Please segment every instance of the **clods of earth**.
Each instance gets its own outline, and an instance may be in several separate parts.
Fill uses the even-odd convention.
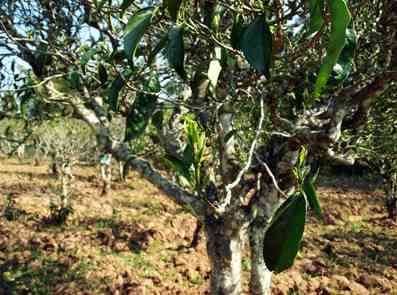
[[[136,174],[131,173],[126,182],[114,182],[112,192],[105,196],[100,196],[101,184],[96,167],[76,167],[72,195],[74,211],[65,225],[56,226],[48,224],[49,203],[57,197],[60,184],[58,180],[49,174],[47,164],[35,166],[27,161],[0,159],[0,278],[0,294],[208,294],[210,269],[203,239],[195,250],[189,248],[196,222],[187,212],[171,201],[159,190]],[[310,215],[299,253],[294,266],[290,270],[273,276],[272,294],[397,294],[397,223],[386,218],[383,194],[381,190],[366,185],[357,178],[323,181],[318,188],[319,197],[325,212],[325,220],[321,221]],[[244,272],[244,291],[248,290],[249,259],[245,258],[242,263]]]

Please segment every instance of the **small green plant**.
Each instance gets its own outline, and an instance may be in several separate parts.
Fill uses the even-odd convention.
[[[195,193],[200,196],[201,196],[208,184],[209,178],[207,174],[203,173],[202,167],[204,162],[206,159],[206,138],[205,133],[194,119],[186,115],[185,120],[185,133],[187,141],[182,158],[180,159],[170,155],[166,155],[165,160],[173,169],[177,174],[180,184],[191,189]]]
[[[49,208],[50,210],[50,214],[48,218],[47,219],[48,223],[56,225],[60,225],[65,224],[69,216],[73,213],[73,209],[71,205],[72,204],[63,205],[62,201],[61,204],[57,204],[54,202],[50,202]]]
[[[22,210],[17,208],[15,200],[12,195],[7,195],[6,200],[6,201],[2,215],[9,221],[13,221],[18,219],[22,215],[26,213]]]

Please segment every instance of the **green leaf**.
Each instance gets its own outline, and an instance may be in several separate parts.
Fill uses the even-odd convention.
[[[183,161],[185,165],[185,166],[189,167],[193,164],[194,158],[194,152],[192,146],[189,144],[187,144],[184,150],[183,155]]]
[[[259,72],[269,77],[270,73],[269,71],[272,57],[272,36],[268,25],[265,21],[265,17],[262,15],[260,15],[250,24],[246,28],[243,33],[241,45],[244,55],[251,66]]]
[[[209,26],[214,32],[218,32],[220,27],[221,19],[225,12],[226,11],[224,6],[220,5],[216,5],[215,8],[209,18],[210,24],[209,22]],[[211,1],[206,1],[209,2]]]
[[[184,79],[186,78],[186,73],[184,69],[184,58],[185,54],[183,38],[184,29],[183,26],[176,26],[171,29],[168,35],[168,39],[167,54],[168,61],[171,67],[174,68],[177,73]]]
[[[303,185],[303,190],[306,196],[310,207],[311,207],[318,217],[322,219],[323,217],[323,215],[319,200],[312,180],[306,180]]]
[[[241,15],[240,14],[236,14],[234,18],[233,23],[231,35],[231,42],[232,46],[234,49],[239,50],[241,49],[241,45],[240,41],[242,40],[242,36],[246,27],[243,22],[243,19]]]
[[[135,1],[133,0],[123,0],[123,1],[120,7],[121,11],[121,16],[123,16],[128,7]]]
[[[103,64],[100,63],[98,66],[98,76],[100,81],[102,85],[106,84],[107,80],[108,80],[108,76],[107,71]]]
[[[324,7],[324,0],[309,0],[310,19],[308,32],[307,33],[309,37],[320,30],[324,23],[323,13]]]
[[[216,1],[202,1],[201,3],[200,11],[202,12],[203,16],[203,21],[205,25],[210,29],[213,21],[215,11],[217,6]]]
[[[155,109],[158,96],[156,94],[146,93],[149,92],[155,92],[159,90],[158,76],[152,75],[149,81],[147,81],[144,87],[145,92],[138,95],[129,110],[126,122],[126,128],[125,137],[124,141],[129,141],[134,139],[138,137],[143,134]]]
[[[167,35],[163,37],[162,37],[155,47],[151,52],[149,55],[147,64],[150,65],[155,61],[155,58],[158,53],[167,45],[168,39],[168,35]]]
[[[120,75],[118,75],[114,81],[113,81],[108,90],[107,98],[107,102],[109,105],[111,110],[116,111],[117,111],[118,107],[118,101],[119,93],[124,86],[125,84],[122,76]]]
[[[265,262],[270,271],[280,272],[292,266],[299,249],[299,245],[303,235],[306,217],[306,201],[302,193],[295,193],[286,200],[275,213],[271,223],[265,234],[263,252]]]
[[[337,62],[333,68],[331,75],[327,83],[327,86],[336,86],[344,82],[349,76],[352,69],[355,52],[357,45],[357,35],[353,29],[347,29],[346,34],[346,38],[345,45],[339,57]]]
[[[191,183],[192,181],[192,179],[190,171],[190,166],[187,166],[185,162],[171,155],[166,155],[165,158],[166,161],[173,169],[178,175],[179,176],[184,178],[186,182]]]
[[[320,96],[323,89],[327,82],[334,67],[339,57],[341,52],[345,45],[346,31],[351,19],[351,15],[347,6],[345,0],[327,0],[331,15],[331,32],[327,48],[327,52],[325,57],[323,61],[315,84],[314,97],[316,98]]]
[[[91,48],[83,53],[80,57],[80,63],[83,67],[93,58],[96,53],[96,49],[95,48]]]
[[[128,59],[132,60],[132,58],[135,54],[138,45],[145,32],[146,28],[150,25],[153,14],[153,8],[148,8],[141,10],[131,17],[125,29],[124,46],[124,50]]]
[[[81,85],[80,76],[79,72],[75,71],[69,72],[68,79],[72,88],[75,89],[79,89]]]
[[[133,104],[128,113],[126,123],[125,142],[132,140],[140,136],[145,130],[148,124],[150,118],[154,111],[157,100],[157,95],[140,94],[136,99]]]
[[[165,0],[165,3],[169,13],[173,21],[177,21],[179,9],[181,5],[182,1],[183,0]]]

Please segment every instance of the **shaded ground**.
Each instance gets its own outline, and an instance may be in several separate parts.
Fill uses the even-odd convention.
[[[11,222],[0,216],[0,294],[206,294],[209,280],[208,260],[205,253],[205,241],[201,242],[197,251],[183,249],[179,246],[189,244],[195,225],[193,218],[169,200],[158,190],[137,175],[130,175],[126,184],[115,183],[113,193],[105,197],[100,196],[100,182],[96,179],[97,171],[93,168],[77,167],[74,194],[75,213],[67,225],[61,227],[47,226],[42,221],[49,213],[48,204],[58,185],[56,180],[48,176],[46,165],[36,167],[10,160],[0,160],[0,211],[3,212],[8,196],[15,198],[18,218]],[[310,218],[295,266],[287,272],[274,276],[273,294],[397,294],[397,223],[384,219],[382,192],[368,191],[363,183],[357,187],[358,178],[345,181],[322,181],[325,185],[319,188],[320,197],[326,212],[327,225]],[[246,272],[250,271],[249,259],[245,259],[242,266]]]

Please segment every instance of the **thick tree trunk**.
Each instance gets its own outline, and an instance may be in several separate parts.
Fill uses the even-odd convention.
[[[211,266],[211,274],[210,295],[237,295],[241,294],[241,263],[244,240],[244,233],[242,229],[233,231],[227,222],[221,222],[213,220],[206,222],[205,229],[207,240],[207,250]]]
[[[263,256],[263,245],[265,229],[265,224],[255,223],[251,225],[250,230],[249,238],[251,254],[251,267],[250,290],[250,294],[255,295],[271,295],[271,285],[272,273],[267,268]]]

